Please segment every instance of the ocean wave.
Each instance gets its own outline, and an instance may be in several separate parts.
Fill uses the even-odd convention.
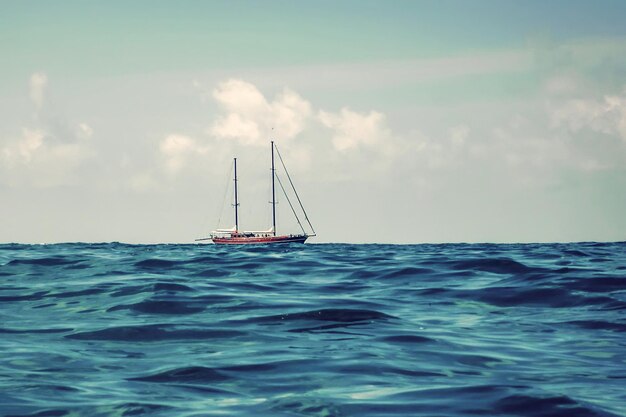
[[[228,248],[209,245],[127,245],[122,243],[41,245],[0,244],[0,347],[0,414],[26,416],[86,415],[103,416],[133,415],[342,416],[569,416],[626,416],[623,406],[626,287],[626,243],[571,243],[567,244],[297,245]]]
[[[245,333],[241,331],[226,329],[180,328],[174,325],[162,324],[154,324],[150,325],[124,326],[106,328],[101,330],[80,332],[75,333],[65,336],[66,338],[80,340],[103,340],[107,341],[140,342],[147,342],[171,340],[194,340],[221,339],[237,337],[245,335]]]

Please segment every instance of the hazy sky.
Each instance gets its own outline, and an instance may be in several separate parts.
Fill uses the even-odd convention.
[[[626,1],[258,1],[71,1],[37,2],[0,0],[0,242],[120,241],[133,243],[190,242],[217,227],[233,226],[226,188],[233,155],[238,157],[242,227],[262,230],[269,226],[269,139],[276,139],[318,235],[312,242],[508,242],[626,240]],[[296,232],[285,201],[279,199],[279,232]]]

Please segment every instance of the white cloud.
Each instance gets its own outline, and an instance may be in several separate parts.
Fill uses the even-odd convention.
[[[319,119],[324,126],[334,130],[334,135],[332,139],[333,146],[340,151],[345,151],[358,148],[364,146],[373,146],[383,142],[391,137],[390,131],[386,125],[385,117],[382,113],[375,111],[371,111],[367,114],[357,113],[344,106],[339,113],[335,114],[321,110],[319,113]]]
[[[551,111],[551,124],[553,128],[566,127],[572,132],[577,132],[586,128],[596,132],[619,137],[626,142],[626,89],[621,95],[605,95],[601,99],[595,98],[581,98],[569,100],[554,106]]]
[[[47,75],[43,72],[38,72],[32,74],[30,78],[30,98],[39,109],[43,105],[44,95],[44,91],[47,85],[48,81]]]
[[[244,114],[253,115],[260,112],[269,111],[269,104],[261,92],[253,84],[237,79],[230,79],[230,80],[220,83],[214,91],[213,96],[228,112],[232,112]]]
[[[618,165],[622,159],[618,141],[599,146],[595,135],[576,136],[568,129],[551,129],[549,117],[536,115],[530,118],[513,116],[508,122],[504,121],[481,136],[481,141],[472,141],[470,148],[471,163],[477,166],[481,164],[491,168],[501,169],[500,173],[510,180],[526,186],[551,186],[561,185],[566,177],[574,172],[586,173],[611,169]],[[535,109],[542,109],[537,104]]]
[[[220,138],[236,139],[246,144],[255,144],[260,142],[261,135],[259,126],[257,122],[238,113],[229,113],[228,115],[220,117],[213,126],[210,131],[212,134]]]
[[[305,127],[306,122],[312,112],[310,103],[304,100],[296,93],[286,88],[272,104],[272,112],[273,120],[272,127],[279,138],[291,139],[300,133]]]
[[[270,137],[275,137],[285,141],[293,138],[302,132],[311,113],[311,105],[296,93],[286,88],[270,102],[264,96],[253,84],[237,79],[231,79],[218,85],[213,94],[216,101],[227,113],[220,115],[208,132],[218,138],[233,139],[247,145],[254,145],[265,146]]]
[[[289,144],[287,150],[303,162],[297,166],[308,167],[311,160],[323,161],[324,169],[333,179],[358,171],[364,173],[383,172],[400,167],[409,175],[429,175],[424,171],[450,172],[476,165],[497,170],[530,183],[555,183],[558,170],[565,167],[582,171],[607,169],[615,165],[607,153],[593,150],[589,152],[586,144],[568,140],[571,132],[587,128],[597,132],[626,137],[626,96],[612,94],[601,98],[568,100],[574,94],[583,94],[584,89],[574,89],[575,72],[559,77],[553,77],[543,88],[542,95],[508,110],[496,111],[490,106],[464,109],[441,120],[415,120],[409,132],[397,131],[389,126],[385,113],[377,110],[357,111],[345,106],[335,113],[315,108],[305,99],[288,88],[269,101],[254,84],[235,79],[220,83],[212,95],[223,111],[215,121],[210,131],[215,139],[234,139],[230,142],[251,146],[266,145],[273,126],[279,132],[275,136],[279,143],[302,134],[304,140]],[[175,174],[189,164],[190,158],[202,152],[198,141],[190,138],[166,151],[162,144],[162,153],[166,154],[166,170]],[[467,115],[468,109],[477,118],[471,124],[459,123],[458,115]],[[542,103],[559,102],[546,113]],[[225,148],[222,144],[212,148],[212,152]]]
[[[208,153],[209,149],[210,149],[208,145],[204,145],[200,143],[195,139],[181,134],[170,134],[160,143],[159,148],[162,156],[164,157],[166,170],[171,174],[178,174],[189,162],[190,158],[196,155],[202,155]]]
[[[93,154],[87,144],[81,143],[55,143],[51,135],[43,130],[23,128],[21,137],[11,140],[5,141],[5,145],[0,150],[0,182],[9,185],[30,185],[45,187],[71,184],[76,183],[78,178],[74,173],[84,161]]]
[[[40,130],[33,130],[25,128],[22,131],[22,137],[3,147],[1,152],[2,158],[7,167],[11,167],[19,163],[29,164],[34,154],[43,144],[44,133]]]
[[[85,124],[84,122],[77,125],[75,131],[76,129],[76,136],[81,139],[86,139],[90,138],[93,134],[94,133],[93,128],[86,123]]]
[[[93,130],[88,124],[83,122],[76,125],[68,125],[62,120],[45,128],[38,122],[36,127],[23,127],[21,135],[0,138],[0,182],[12,186],[25,186],[48,187],[63,185],[74,184],[81,181],[82,177],[75,174],[85,161],[93,155],[91,144],[87,141],[93,134]],[[30,80],[30,98],[39,110],[42,107],[46,88],[48,83],[48,76],[43,72],[32,73]]]

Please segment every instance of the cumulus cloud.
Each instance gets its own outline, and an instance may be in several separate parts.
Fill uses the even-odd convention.
[[[179,134],[170,134],[160,143],[159,148],[161,154],[164,158],[166,170],[171,174],[178,174],[189,162],[190,158],[196,155],[201,155],[205,154],[210,150],[209,146],[202,144],[195,139],[185,135]]]
[[[236,113],[229,113],[228,115],[220,117],[209,131],[214,135],[220,138],[236,139],[246,144],[256,144],[260,142],[261,135],[258,122]]]
[[[538,112],[531,117],[511,116],[509,120],[501,120],[487,132],[481,132],[480,140],[472,141],[468,147],[469,163],[477,166],[481,164],[492,169],[497,169],[510,180],[525,186],[556,186],[562,184],[564,174],[571,175],[574,171],[585,173],[611,169],[620,164],[619,141],[607,142],[599,146],[595,134],[577,136],[567,127],[560,129],[551,128],[550,118],[545,115],[537,102],[533,107]]]
[[[209,130],[215,139],[232,139],[243,145],[266,145],[272,126],[283,133],[275,135],[280,141],[298,136],[316,139],[289,144],[290,152],[300,155],[302,160],[322,160],[331,148],[335,157],[325,160],[325,170],[335,175],[344,168],[354,170],[367,166],[367,171],[383,171],[400,165],[416,173],[421,170],[452,171],[468,164],[479,164],[505,170],[528,171],[528,177],[545,175],[549,170],[556,171],[559,166],[586,171],[602,169],[615,165],[607,162],[611,155],[603,151],[589,150],[586,144],[568,140],[572,133],[584,129],[616,136],[626,140],[626,93],[607,95],[599,98],[571,99],[572,94],[582,94],[584,90],[573,89],[576,73],[553,79],[543,90],[544,95],[508,111],[478,113],[478,119],[470,124],[455,122],[454,116],[448,118],[446,125],[415,121],[415,126],[408,131],[394,131],[388,124],[386,114],[375,109],[356,111],[346,106],[335,112],[315,108],[297,93],[287,89],[270,100],[253,84],[234,78],[219,84],[212,94],[223,111]],[[177,172],[185,164],[184,159],[197,152],[197,142],[183,142],[180,151],[167,159],[170,172]],[[541,103],[558,103],[547,110]]]
[[[49,133],[41,129],[34,129],[24,128],[21,135],[16,138],[7,140],[0,149],[0,181],[8,185],[32,185],[45,187],[71,184],[76,182],[77,177],[73,175],[75,170],[87,159],[93,154],[87,144],[76,142],[72,143],[55,141]]]
[[[626,142],[626,88],[623,93],[618,95],[606,95],[601,98],[582,98],[569,100],[553,108],[551,112],[551,121],[552,127],[567,127],[571,132],[576,132],[586,128],[596,132],[619,137]]]
[[[48,76],[43,72],[36,72],[31,75],[30,80],[30,97],[33,102],[38,108],[42,107],[44,99],[44,92],[48,82]]]
[[[266,145],[271,135],[286,141],[293,138],[302,132],[311,114],[311,104],[296,93],[286,88],[271,101],[267,100],[257,87],[250,83],[236,79],[231,79],[219,84],[213,93],[213,97],[224,110],[225,114],[220,115],[208,132],[218,138],[233,139],[247,145]]]
[[[82,123],[78,124],[75,129],[75,133],[78,138],[83,139],[87,139],[91,138],[94,132],[93,128],[86,123]]]
[[[7,165],[13,165],[17,163],[29,163],[32,159],[34,154],[43,144],[44,132],[40,130],[33,130],[25,128],[22,131],[22,137],[2,148],[2,155],[4,160]]]
[[[20,134],[0,138],[0,183],[12,186],[25,186],[48,187],[63,185],[74,184],[80,181],[81,176],[76,174],[86,160],[93,156],[93,150],[89,140],[94,133],[93,128],[84,122],[75,125],[58,119],[55,123],[44,124],[39,121],[30,126],[23,127]],[[29,93],[32,100],[39,110],[44,100],[44,93],[48,83],[48,76],[42,72],[38,72],[31,75]]]
[[[294,91],[286,88],[269,101],[255,85],[239,79],[231,79],[219,84],[213,92],[213,97],[224,111],[215,121],[209,130],[210,134],[219,139],[233,139],[244,145],[265,146],[270,136],[282,141],[291,139],[304,132],[306,129],[323,126],[333,131],[331,142],[335,150],[348,151],[385,143],[387,150],[393,149],[392,134],[386,123],[386,118],[383,113],[373,110],[363,113],[356,112],[346,106],[336,113],[321,110],[317,111],[317,117],[311,117],[314,112],[311,104]],[[199,87],[199,83],[194,81],[194,86]]]
[[[334,134],[332,140],[333,146],[340,151],[346,151],[364,146],[373,146],[379,144],[392,136],[386,124],[385,117],[382,113],[375,111],[371,111],[366,114],[355,112],[344,106],[338,113],[330,113],[323,110],[319,112],[319,119],[324,126],[333,130]]]

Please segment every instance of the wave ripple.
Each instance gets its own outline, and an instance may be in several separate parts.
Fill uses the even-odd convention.
[[[0,245],[0,415],[13,416],[142,416],[364,416],[560,416],[626,417],[623,385],[626,375],[626,243],[529,244],[525,245],[346,245],[340,244],[231,248],[203,245],[132,245],[114,244]]]

